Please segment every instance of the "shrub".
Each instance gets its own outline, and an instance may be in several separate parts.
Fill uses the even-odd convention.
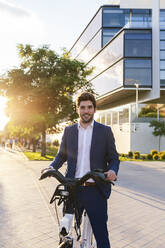
[[[134,159],[138,159],[139,157],[139,155],[135,153],[134,153],[133,157]]]
[[[158,154],[158,151],[156,150],[151,150],[150,153],[153,157],[154,154]]]
[[[133,156],[133,152],[131,151],[128,152],[128,157],[132,158]]]
[[[158,154],[154,154],[153,156],[153,160],[159,160],[159,155]]]
[[[163,152],[160,156],[161,161],[162,160],[165,160],[165,153]]]
[[[47,146],[46,154],[52,156],[56,156],[57,152],[58,152],[58,148],[56,147],[49,146],[48,148]]]
[[[140,157],[140,153],[141,152],[137,151],[133,153],[135,154],[133,155],[137,155],[139,159]]]
[[[151,154],[147,154],[147,158],[148,160],[152,160],[152,155]]]
[[[51,146],[51,142],[47,142],[46,144],[48,148],[49,147]]]
[[[146,155],[141,155],[141,157],[144,161],[147,157]]]
[[[53,146],[59,147],[59,139],[58,141],[57,139],[53,141]]]

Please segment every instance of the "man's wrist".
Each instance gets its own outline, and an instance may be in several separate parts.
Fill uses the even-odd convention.
[[[55,168],[51,165],[49,165],[48,169],[53,169]]]
[[[107,172],[111,172],[115,174],[116,176],[116,172],[113,170],[111,169]]]

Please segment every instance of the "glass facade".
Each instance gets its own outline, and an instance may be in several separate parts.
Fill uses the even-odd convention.
[[[125,19],[125,15],[127,15],[128,17],[127,16],[127,21],[129,21],[129,14],[129,10],[125,9],[126,10],[121,9],[107,8],[103,8],[103,27],[120,27],[120,28],[124,26],[126,24]]]
[[[118,124],[118,112],[112,112],[112,125],[117,124]]]
[[[165,29],[165,10],[160,10],[160,29]]]
[[[82,50],[101,28],[102,24],[102,9],[99,10],[99,11],[92,20],[89,24],[85,30],[76,42],[71,50],[71,55],[74,59]]]
[[[108,112],[106,115],[106,125],[111,125],[111,112]]]
[[[123,86],[126,87],[135,87],[134,83],[138,83],[140,87],[152,87],[152,34],[151,30],[152,18],[152,9],[121,9],[118,7],[113,7],[103,6],[97,13],[74,45],[71,51],[72,57],[84,62],[90,67],[94,68],[93,73],[88,78],[92,83],[100,95],[107,93]],[[165,88],[165,10],[160,10],[160,86]],[[115,39],[112,38],[116,35]]]
[[[126,30],[125,33],[125,57],[151,57],[152,55],[152,38],[151,31],[132,30]]]
[[[101,50],[101,43],[102,35],[102,31],[100,30],[91,41],[82,51],[76,58],[76,59],[84,62],[87,63]]]
[[[152,15],[151,10],[143,9],[134,9],[130,10],[132,17],[131,16],[131,21],[133,24],[134,25],[137,27],[150,27],[151,25],[152,19]]]
[[[123,108],[123,110],[119,111],[119,124],[128,123],[129,121],[129,109],[127,108]]]
[[[94,67],[94,71],[93,71],[92,75],[89,76],[88,80],[90,80],[95,77],[99,74],[101,73],[117,61],[123,57],[123,37],[124,33],[122,32],[113,40],[112,41],[109,46],[105,47],[88,65],[90,67]]]
[[[103,111],[97,112],[98,117],[97,120],[99,122],[106,125],[111,126],[118,124],[121,125],[127,123],[129,123],[129,114],[130,116],[129,106],[127,105],[123,105],[125,106],[115,108],[113,109],[109,109],[105,111]]]
[[[152,62],[151,59],[125,59],[125,64],[124,62],[125,67],[124,84],[128,87],[136,85],[134,84],[136,83],[143,87],[148,86],[152,87],[152,75],[151,66]]]
[[[165,30],[161,30],[160,33],[160,85],[161,87],[165,87]],[[165,20],[165,12],[161,12],[161,17],[163,18],[164,15],[164,19],[161,19],[162,21]],[[165,21],[164,24],[165,25]],[[165,28],[165,26],[163,27]]]
[[[120,29],[118,28],[110,28],[112,29],[107,28],[103,28],[102,31],[102,47],[104,47],[114,36]]]
[[[143,9],[138,9],[134,10],[130,9],[117,9],[104,7],[103,10],[103,22],[102,27],[103,25],[103,31],[102,46],[104,47],[112,38],[118,31],[128,23],[135,27],[140,27],[142,28],[151,27],[152,17],[152,15],[151,10]]]
[[[91,81],[93,85],[96,90],[96,92],[100,95],[102,95],[111,91],[115,89],[119,88],[123,86],[123,60],[120,61],[105,71],[99,75]]]

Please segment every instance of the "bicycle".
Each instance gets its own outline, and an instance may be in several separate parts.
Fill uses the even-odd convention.
[[[95,248],[96,244],[89,219],[86,212],[84,210],[83,219],[83,230],[81,236],[81,231],[80,227],[81,223],[81,217],[79,212],[78,203],[76,197],[78,187],[84,184],[88,179],[92,178],[99,190],[101,190],[98,185],[101,183],[110,183],[114,185],[114,183],[106,180],[106,175],[100,170],[96,170],[92,172],[89,172],[79,179],[73,178],[75,179],[66,178],[58,171],[54,169],[49,169],[41,175],[40,180],[44,179],[48,177],[55,177],[60,183],[56,188],[52,197],[50,201],[50,205],[58,199],[58,207],[62,203],[64,203],[64,210],[66,205],[70,200],[74,209],[74,214],[65,213],[60,223],[59,234],[60,239],[58,248],[74,248],[78,247],[83,248]],[[74,218],[74,228],[76,232],[77,238],[76,240],[73,236],[72,227],[73,223]],[[57,209],[56,210],[57,217],[58,218]],[[54,207],[56,208],[56,203]]]

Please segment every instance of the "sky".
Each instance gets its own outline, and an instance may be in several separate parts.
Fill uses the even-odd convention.
[[[116,0],[43,0],[0,0],[0,21],[1,25],[0,32],[0,74],[4,73],[8,70],[19,65],[19,60],[17,48],[17,44],[30,44],[36,47],[46,44],[50,45],[50,48],[54,50],[58,53],[62,52],[62,48],[70,49],[81,33],[92,18],[101,5],[107,4]]]

